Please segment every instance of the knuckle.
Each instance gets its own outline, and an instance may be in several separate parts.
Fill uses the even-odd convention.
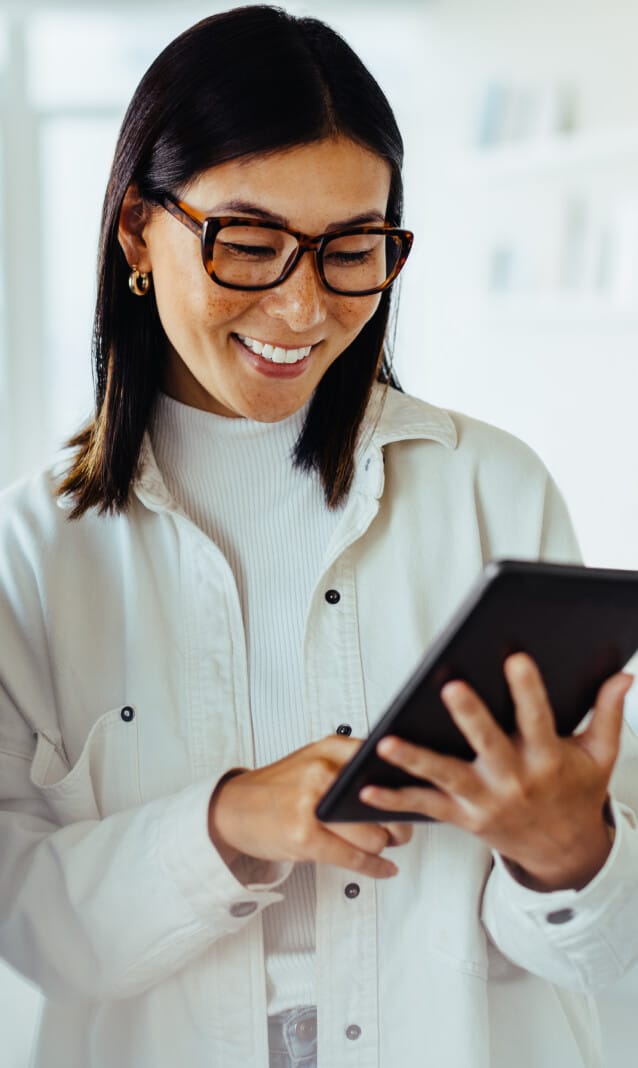
[[[472,744],[473,748],[477,748],[483,751],[490,751],[494,746],[494,740],[492,731],[482,724],[475,723],[473,726],[472,739]]]
[[[315,834],[315,828],[303,814],[294,821],[289,833],[289,837],[292,845],[300,852],[307,852],[311,845]]]
[[[411,823],[405,822],[396,822],[387,825],[387,829],[390,839],[390,844],[395,845],[399,845],[404,844],[410,841],[413,835],[413,827]]]
[[[546,778],[553,780],[557,780],[564,773],[564,762],[561,754],[559,750],[552,750],[547,756],[544,769]]]
[[[525,805],[529,802],[531,794],[530,786],[526,781],[515,774],[510,774],[501,779],[499,786],[499,793],[503,799],[503,803],[507,808]]]
[[[455,772],[448,775],[441,779],[441,783],[445,789],[452,793],[463,795],[469,795],[472,791],[475,784],[475,772],[472,766],[469,764],[467,768],[455,769]]]
[[[311,787],[316,791],[323,790],[331,782],[334,775],[333,769],[330,761],[324,757],[315,757],[305,772],[305,777],[306,785]]]
[[[465,829],[470,833],[478,837],[482,836],[489,831],[489,824],[484,811],[473,810],[466,814],[464,822]]]
[[[374,826],[370,835],[369,851],[377,854],[383,851],[388,845],[391,840],[391,834],[386,828],[379,826]]]
[[[466,809],[466,813],[464,823],[465,829],[478,837],[483,837],[488,838],[499,825],[503,810],[501,806],[497,805],[492,802]]]

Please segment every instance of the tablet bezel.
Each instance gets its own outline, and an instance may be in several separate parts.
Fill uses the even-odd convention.
[[[318,818],[326,822],[396,820],[425,820],[416,813],[391,813],[363,804],[357,794],[367,784],[395,786],[417,783],[415,779],[381,759],[375,752],[378,741],[391,733],[470,760],[474,753],[453,723],[438,694],[445,683],[453,678],[464,678],[479,692],[506,731],[514,730],[514,712],[501,667],[508,654],[523,650],[534,657],[542,671],[557,717],[558,734],[572,734],[592,706],[599,687],[606,677],[623,668],[638,647],[638,572],[525,560],[505,559],[490,561],[452,618],[428,650],[417,669],[406,682],[352,760],[343,769],[316,808]],[[480,660],[468,671],[454,665],[457,651],[469,640],[466,658]],[[433,711],[429,723],[415,707],[424,696]],[[509,602],[516,607],[516,621],[503,619],[501,608]],[[558,632],[569,625],[571,633],[565,643]]]

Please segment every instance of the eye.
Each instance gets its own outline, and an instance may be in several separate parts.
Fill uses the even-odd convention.
[[[374,264],[376,266],[385,253],[385,240],[383,236],[375,233],[352,233],[332,238],[326,245],[324,249],[324,265],[331,269],[366,268]]]
[[[329,262],[335,266],[358,266],[367,263],[371,258],[373,254],[372,250],[368,250],[350,251],[330,251],[325,258]]]
[[[237,225],[231,225],[221,229],[217,235],[214,248],[215,259],[224,261],[230,265],[234,263],[249,263],[260,264],[275,261],[286,255],[288,246],[293,239],[281,231],[260,227]]]
[[[241,241],[218,240],[216,243],[216,251],[226,257],[236,259],[259,260],[267,260],[275,258],[279,255],[278,251],[272,246],[265,244],[248,243]]]

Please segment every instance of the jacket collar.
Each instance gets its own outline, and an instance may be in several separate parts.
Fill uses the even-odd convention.
[[[457,444],[456,427],[450,415],[444,410],[380,384],[375,384],[364,419],[357,454],[359,469],[364,471],[363,482],[355,476],[355,488],[366,489],[375,497],[381,496],[384,481],[381,451],[384,446],[393,442],[413,440],[431,440],[453,450]],[[142,503],[152,510],[181,511],[165,484],[155,458],[148,432],[144,436],[140,452],[137,475],[132,489]],[[375,458],[369,456],[370,449]]]
[[[419,399],[380,384],[375,384],[364,420],[362,443],[365,447],[366,439],[380,448],[389,443],[406,440],[433,440],[449,448],[455,448],[458,442],[456,427],[452,418],[448,412]]]
[[[174,499],[165,483],[154,453],[148,429],[144,435],[140,450],[136,475],[132,485],[133,492],[146,507],[153,511],[169,510],[175,512],[181,512],[180,507]]]

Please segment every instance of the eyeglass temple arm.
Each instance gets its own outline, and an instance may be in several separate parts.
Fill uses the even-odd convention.
[[[194,234],[198,237],[201,237],[203,220],[199,220],[192,214],[184,209],[179,202],[166,193],[161,198],[161,204],[170,214],[183,224]]]

